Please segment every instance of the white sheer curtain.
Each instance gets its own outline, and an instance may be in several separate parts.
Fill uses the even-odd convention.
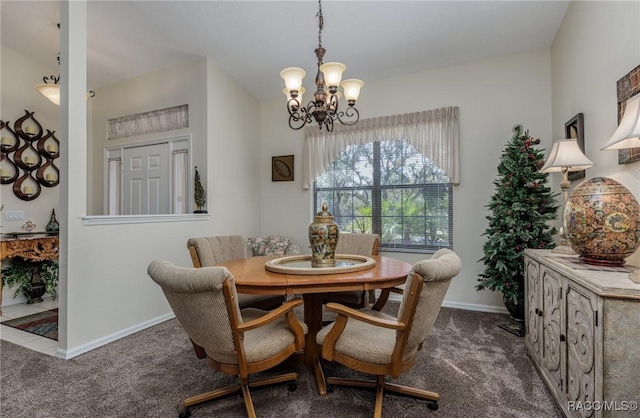
[[[108,211],[107,215],[113,216],[121,214],[120,206],[121,184],[121,157],[108,158],[107,174],[108,188],[107,193]]]
[[[188,151],[184,149],[172,151],[172,195],[171,199],[172,205],[172,213],[177,214],[186,214],[188,209],[187,190],[187,183]]]
[[[459,184],[459,107],[447,107],[427,111],[365,119],[361,120],[354,126],[335,125],[333,133],[318,129],[317,125],[305,127],[303,189],[309,189],[314,180],[327,169],[331,163],[338,159],[340,155],[348,145],[369,143],[374,141],[404,139],[410,143],[421,153],[433,161],[435,165],[443,170],[450,179],[453,184]]]

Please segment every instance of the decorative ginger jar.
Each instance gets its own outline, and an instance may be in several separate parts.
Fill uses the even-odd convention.
[[[571,247],[579,255],[582,262],[590,264],[619,266],[625,264],[625,258],[633,254],[640,244],[640,206],[631,192],[621,184],[609,178],[601,177],[595,177],[583,182],[574,189],[569,200],[566,204],[563,217],[563,227]]]
[[[311,267],[335,267],[335,250],[339,234],[339,226],[333,221],[334,217],[328,210],[327,204],[323,202],[322,210],[315,215],[314,220],[310,225],[308,231],[310,244],[312,252]]]

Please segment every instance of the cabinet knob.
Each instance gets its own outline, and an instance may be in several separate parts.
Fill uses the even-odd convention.
[[[566,338],[564,334],[560,334],[559,338],[561,342],[563,342],[567,339]]]
[[[539,316],[543,316],[543,311],[536,308],[536,314]]]

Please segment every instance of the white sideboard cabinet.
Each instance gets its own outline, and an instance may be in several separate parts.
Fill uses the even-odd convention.
[[[524,255],[525,283],[525,314],[526,328],[525,345],[529,355],[567,417],[640,417],[640,410],[636,408],[640,398],[640,285],[628,280],[628,273],[584,269],[585,265],[576,264],[577,257],[553,253],[549,250],[526,249]]]

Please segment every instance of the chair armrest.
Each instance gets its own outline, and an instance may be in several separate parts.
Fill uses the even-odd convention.
[[[371,308],[373,310],[380,311],[386,304],[389,298],[391,292],[401,294],[403,294],[403,289],[397,288],[393,287],[395,288],[388,288],[382,289],[382,293],[381,294],[377,300]]]
[[[303,299],[294,299],[284,303],[281,306],[254,320],[243,323],[238,325],[238,330],[241,332],[245,332],[262,326],[269,323],[278,318],[284,316],[289,312],[293,310],[294,308],[303,304]]]
[[[404,330],[406,326],[403,322],[387,320],[368,315],[358,310],[347,307],[337,303],[330,302],[326,306],[327,309],[331,311],[336,312],[341,315],[374,325],[390,329],[399,330]]]

